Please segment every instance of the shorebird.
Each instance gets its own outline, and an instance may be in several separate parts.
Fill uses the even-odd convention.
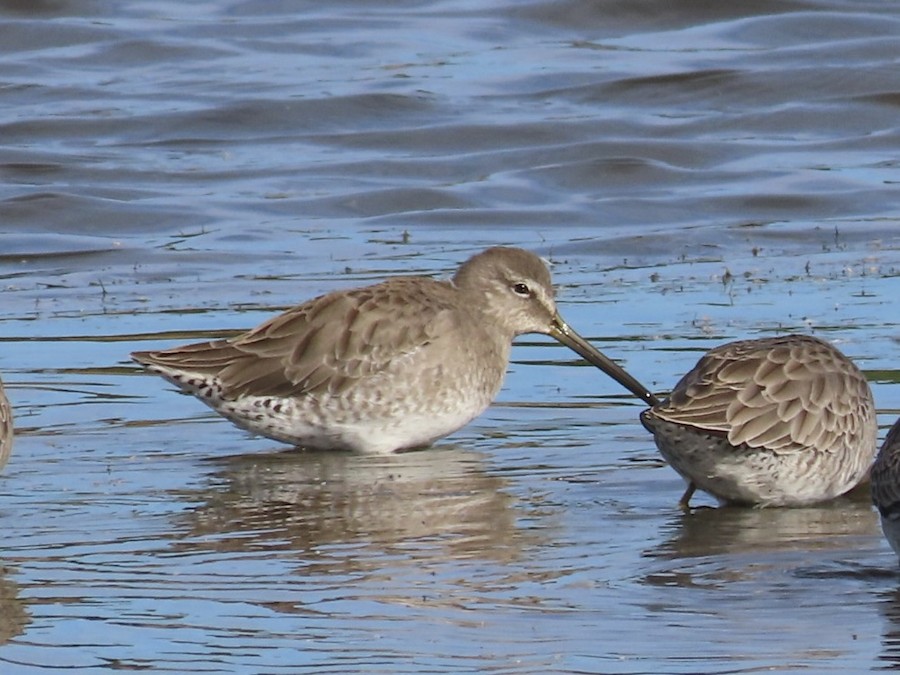
[[[722,502],[766,506],[804,505],[827,500],[849,491],[865,477],[877,449],[877,423],[872,393],[863,373],[850,360],[829,343],[806,335],[788,335],[781,337],[732,342],[712,349],[679,381],[668,398],[640,414],[642,423],[653,435],[663,457],[689,484],[679,503],[686,510],[696,487],[712,494]]]
[[[293,308],[236,337],[157,351],[134,352],[131,358],[203,402],[242,428],[289,444],[314,449],[336,449],[380,453],[424,447],[466,425],[490,405],[503,383],[513,338],[524,333],[545,333],[567,346],[651,405],[656,399],[641,384],[570,328],[558,314],[549,269],[538,256],[517,248],[493,247],[464,262],[450,281],[420,277],[396,277],[371,286],[329,293]]]
[[[895,553],[900,557],[900,419],[898,419],[888,433],[871,470],[871,487],[873,501],[879,512],[883,531],[885,536]]]
[[[0,381],[0,467],[4,466],[8,460],[12,450],[13,438],[14,434],[13,429],[13,419],[11,406],[3,388],[2,381]]]

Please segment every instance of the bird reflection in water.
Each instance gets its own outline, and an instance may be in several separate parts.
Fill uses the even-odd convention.
[[[501,563],[518,559],[529,535],[517,529],[512,497],[505,490],[506,480],[485,472],[480,454],[449,445],[422,452],[380,455],[327,452],[248,454],[213,461],[222,466],[212,473],[207,489],[186,498],[202,501],[200,505],[185,514],[178,526],[185,529],[179,549],[209,549],[221,552],[239,552],[251,550],[292,551],[302,560],[303,574],[367,571],[383,566],[385,556],[401,556],[416,564],[437,560],[478,558]]]

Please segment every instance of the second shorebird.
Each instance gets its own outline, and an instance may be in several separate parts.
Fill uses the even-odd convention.
[[[0,467],[4,466],[8,460],[12,451],[13,439],[14,434],[12,410],[8,399],[3,388],[2,381],[0,381]]]
[[[642,413],[641,421],[652,434],[662,455],[689,484],[679,504],[686,509],[696,487],[710,493],[723,502],[767,506],[797,506],[828,500],[850,491],[865,477],[877,450],[877,419],[872,393],[863,373],[835,347],[816,338],[800,334],[781,337],[733,342],[712,349],[681,379],[667,399]]]
[[[421,277],[399,277],[371,286],[327,294],[293,308],[236,337],[158,351],[135,352],[131,357],[243,428],[286,443],[314,449],[340,449],[377,453],[422,447],[464,426],[487,408],[502,386],[514,337],[530,332],[553,336],[651,405],[657,401],[644,387],[570,328],[557,312],[550,273],[540,258],[522,249],[493,247],[463,263],[450,282]]]
[[[883,533],[896,554],[900,557],[900,419],[898,419],[888,433],[872,468],[871,475],[871,486],[873,502],[879,511]]]

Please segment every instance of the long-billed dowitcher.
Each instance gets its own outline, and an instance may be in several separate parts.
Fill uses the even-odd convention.
[[[570,328],[557,312],[550,272],[536,255],[517,248],[493,247],[471,258],[460,267],[450,282],[421,277],[397,277],[372,286],[329,293],[293,308],[234,338],[134,354],[133,358],[245,429],[291,444],[314,449],[343,449],[367,452],[385,452],[422,447],[464,426],[488,407],[502,386],[513,338],[524,333],[546,333],[566,345],[647,402],[655,400],[644,387]]]
[[[733,342],[711,349],[677,384],[667,399],[640,414],[642,423],[653,434],[661,454],[689,484],[679,504],[686,509],[696,487],[708,492],[724,502],[771,506],[803,505],[826,500],[848,492],[864,478],[877,449],[877,423],[871,390],[862,372],[835,347],[817,338],[803,335],[789,335],[781,337]]]
[[[878,509],[884,534],[895,553],[900,557],[900,419],[898,419],[888,433],[871,470],[871,486],[873,502]]]
[[[0,381],[0,467],[4,466],[8,460],[12,450],[13,438],[13,420],[11,406],[3,388],[2,381]]]

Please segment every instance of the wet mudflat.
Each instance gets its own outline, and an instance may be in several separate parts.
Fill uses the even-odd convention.
[[[754,7],[621,1],[606,3],[406,3],[384,7],[339,2],[306,7],[258,2],[172,3],[0,3],[0,62],[7,105],[0,116],[0,366],[19,429],[13,458],[0,475],[0,673],[135,671],[218,673],[374,672],[621,673],[868,672],[900,664],[900,576],[864,490],[822,507],[784,510],[720,509],[706,496],[691,515],[676,510],[683,483],[662,461],[638,420],[641,404],[559,345],[533,335],[518,341],[504,390],[485,415],[428,451],[385,457],[300,452],[246,434],[128,361],[129,351],[231,334],[313,295],[401,274],[447,275],[468,255],[494,243],[524,246],[552,260],[562,312],[569,322],[656,391],[666,391],[709,347],[731,340],[800,330],[831,340],[865,370],[874,390],[882,434],[900,413],[900,232],[896,57],[900,10],[885,2],[754,3]]]

